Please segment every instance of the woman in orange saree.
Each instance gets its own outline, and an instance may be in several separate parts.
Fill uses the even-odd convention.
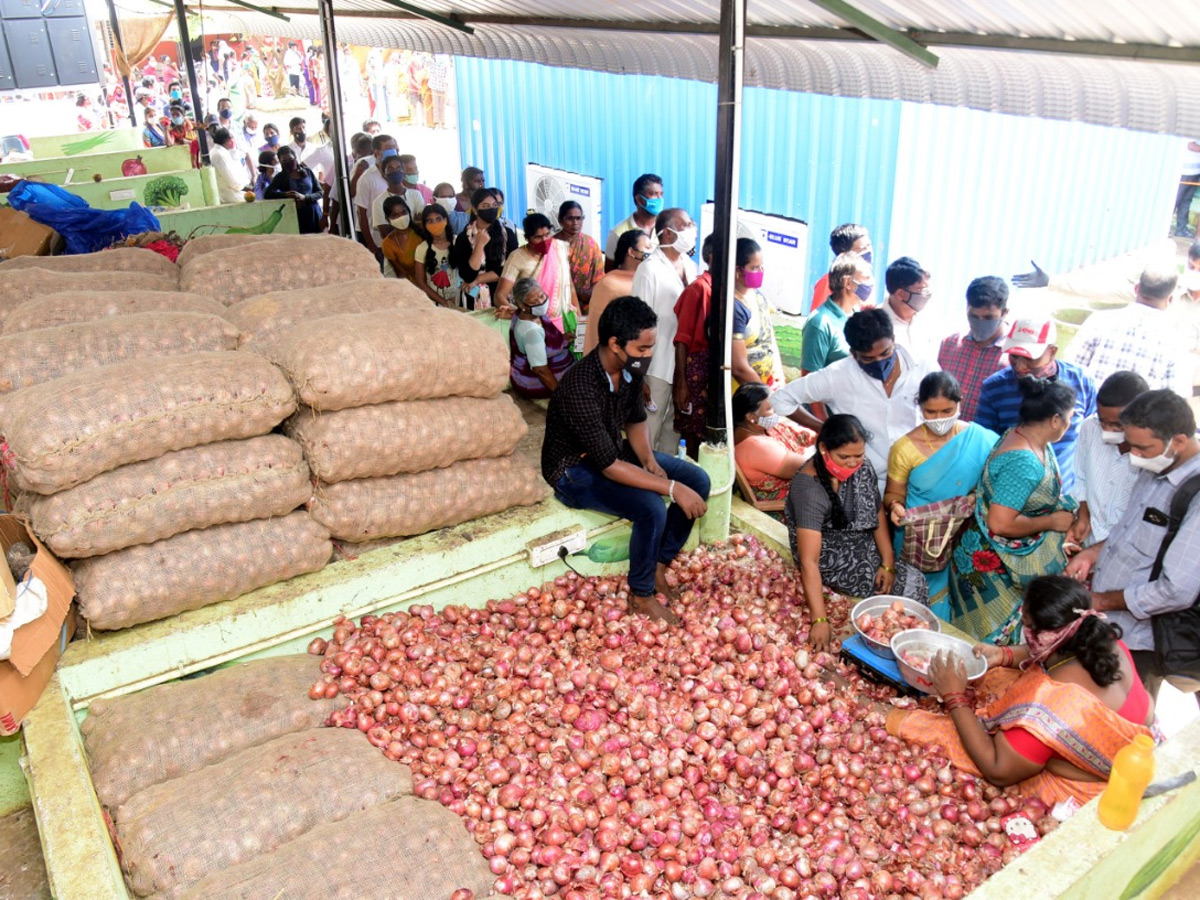
[[[1103,792],[1115,753],[1140,734],[1150,735],[1154,708],[1115,626],[1091,609],[1091,595],[1082,585],[1062,576],[1044,576],[1029,583],[1021,610],[1028,644],[1009,648],[978,644],[975,653],[988,659],[990,669],[977,690],[984,703],[978,713],[966,696],[966,673],[962,660],[939,656],[930,663],[930,676],[947,712],[942,715],[919,710],[895,710],[888,718],[887,731],[911,742],[934,746],[956,766],[1000,786],[1017,785],[1024,793],[1034,795],[1050,806],[1070,798],[1082,804]]]

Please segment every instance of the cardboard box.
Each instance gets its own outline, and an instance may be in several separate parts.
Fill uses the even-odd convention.
[[[47,589],[47,611],[40,617],[15,631],[10,659],[0,662],[0,735],[12,734],[19,728],[21,721],[37,701],[54,672],[58,659],[74,632],[75,616],[69,613],[75,590],[71,572],[41,544],[18,516],[0,514],[0,546],[5,552],[15,541],[25,541],[37,551],[31,566],[31,573],[43,582]],[[13,582],[6,562],[0,561],[0,569],[7,575],[0,590],[7,591]]]
[[[26,214],[6,206],[0,206],[0,259],[12,258],[25,255],[50,255],[63,245],[62,237],[53,229],[35,221]]]

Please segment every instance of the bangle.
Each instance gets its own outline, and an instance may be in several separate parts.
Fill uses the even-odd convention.
[[[970,708],[971,705],[964,692],[952,692],[943,695],[942,700],[943,705],[948,712],[961,708]]]
[[[811,624],[815,625],[822,623],[828,623],[829,621],[828,616],[821,616],[823,617],[814,618]]]
[[[881,563],[878,568],[890,574],[895,574],[895,568]]]
[[[1014,667],[1015,658],[1014,651],[1009,647],[1002,647],[1002,654],[1001,667]]]
[[[674,504],[674,491],[676,483],[674,480],[670,480],[669,483],[668,497],[670,502]]]

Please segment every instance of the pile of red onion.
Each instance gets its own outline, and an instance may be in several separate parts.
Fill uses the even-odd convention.
[[[337,621],[332,641],[314,640],[308,651],[324,657],[311,697],[345,696],[352,704],[328,724],[359,729],[390,758],[411,766],[416,794],[439,801],[463,818],[495,875],[499,894],[589,900],[646,896],[683,898],[960,898],[1018,854],[1001,827],[1001,817],[1022,808],[1044,833],[1056,824],[1039,801],[1009,795],[885,733],[883,705],[894,693],[865,681],[852,666],[807,651],[808,614],[792,564],[748,537],[734,536],[726,545],[700,549],[674,562],[669,576],[683,595],[673,606],[684,621],[677,629],[626,613],[627,587],[622,579],[567,576],[482,608],[412,606],[408,612]],[[846,623],[850,605],[836,597],[828,604],[835,629]]]

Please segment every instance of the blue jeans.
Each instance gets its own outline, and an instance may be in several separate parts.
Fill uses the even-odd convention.
[[[621,484],[607,477],[594,467],[585,462],[568,469],[554,487],[556,498],[569,507],[591,509],[628,519],[632,524],[628,581],[632,592],[639,596],[652,596],[655,592],[655,570],[658,563],[668,564],[676,557],[689,535],[694,524],[676,504],[667,505],[662,496],[654,492]],[[669,478],[690,488],[707,501],[710,488],[710,478],[700,466],[655,451],[654,457]]]

